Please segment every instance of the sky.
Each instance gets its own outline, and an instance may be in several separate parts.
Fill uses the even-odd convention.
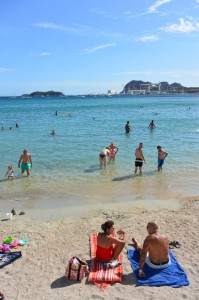
[[[67,95],[73,95],[95,93],[106,93],[110,89],[120,93],[126,84],[132,80],[141,80],[156,83],[166,80],[169,84],[177,82],[187,87],[199,87],[199,0],[0,0],[0,96],[15,96],[36,91],[47,91],[52,90],[62,92]]]

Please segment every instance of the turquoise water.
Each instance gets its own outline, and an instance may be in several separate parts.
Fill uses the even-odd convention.
[[[0,98],[0,186],[1,192],[0,199],[8,203],[14,201],[28,203],[31,199],[35,200],[35,206],[42,202],[46,205],[72,205],[101,203],[153,199],[173,199],[198,194],[199,138],[199,95],[182,95],[173,96],[163,95],[149,95],[106,97],[72,97],[32,98],[28,99],[14,98]],[[111,163],[105,168],[99,169],[98,157],[102,148],[110,144],[113,139],[119,148],[115,162]],[[30,178],[20,175],[20,170],[17,166],[20,154],[25,147],[32,155],[33,167]],[[145,144],[143,150],[147,164],[143,166],[143,176],[134,176],[134,157],[135,149],[141,141]],[[169,154],[165,161],[162,173],[157,173],[157,145],[161,145]],[[4,177],[8,164],[12,164],[15,170],[16,179],[12,182]],[[126,120],[130,121],[132,132],[127,135],[124,129]],[[147,127],[152,118],[155,122],[156,128],[151,130]],[[49,135],[53,128],[57,132],[56,136]],[[19,128],[14,128],[17,121]],[[58,115],[54,115],[57,109]]]

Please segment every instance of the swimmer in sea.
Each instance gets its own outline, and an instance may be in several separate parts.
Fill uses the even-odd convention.
[[[52,130],[51,135],[56,135],[56,134],[55,130]]]
[[[154,120],[152,120],[149,125],[148,127],[151,129],[154,129],[155,127],[155,125]]]

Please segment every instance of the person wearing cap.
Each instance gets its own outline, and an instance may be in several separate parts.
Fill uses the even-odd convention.
[[[139,277],[146,277],[146,276],[143,270],[145,263],[151,268],[156,269],[163,269],[168,267],[171,263],[169,253],[169,240],[167,236],[167,235],[158,232],[159,228],[158,223],[150,221],[152,222],[148,222],[147,227],[148,235],[145,239],[143,245],[143,246],[134,238],[132,238],[133,246],[138,250],[140,254],[139,267]]]
[[[165,158],[168,156],[168,153],[162,149],[163,148],[159,145],[158,147],[157,145],[158,155],[158,171],[162,170],[162,167],[164,163]]]

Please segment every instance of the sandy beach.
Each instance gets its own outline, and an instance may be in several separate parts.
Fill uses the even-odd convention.
[[[64,218],[63,216],[46,221],[43,221],[27,211],[25,215],[14,215],[12,220],[5,220],[5,214],[0,213],[1,221],[1,235],[2,239],[11,236],[18,240],[24,238],[28,239],[28,245],[18,247],[23,253],[23,257],[17,260],[11,264],[1,269],[1,280],[0,291],[4,293],[5,299],[14,300],[43,299],[47,300],[54,299],[127,299],[133,298],[137,300],[164,299],[198,299],[198,285],[199,281],[198,276],[198,234],[199,230],[198,219],[198,213],[199,197],[192,199],[182,200],[178,209],[162,208],[151,210],[129,206],[99,208],[92,210],[83,211],[82,215]],[[136,278],[128,260],[126,252],[133,236],[142,242],[146,235],[146,223],[151,220],[156,220],[160,225],[160,230],[168,234],[170,241],[177,240],[181,243],[181,248],[172,250],[178,261],[186,272],[190,281],[190,285],[185,287],[178,288],[164,287],[136,287]],[[103,292],[96,286],[84,280],[80,283],[68,280],[64,276],[65,269],[68,259],[72,256],[76,255],[85,260],[89,260],[89,233],[100,231],[100,225],[107,219],[114,220],[116,230],[122,228],[127,234],[127,243],[123,252],[123,266],[124,270],[122,284],[118,283],[108,287]]]

